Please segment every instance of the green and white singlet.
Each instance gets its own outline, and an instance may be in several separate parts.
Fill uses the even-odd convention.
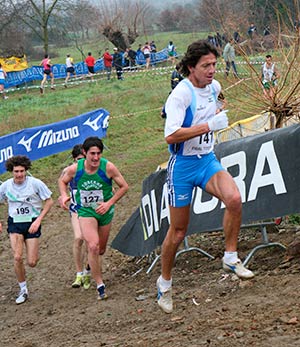
[[[93,174],[89,174],[85,172],[84,165],[85,159],[80,159],[78,162],[76,174],[74,179],[77,186],[77,190],[75,195],[75,199],[78,206],[78,217],[93,217],[97,219],[99,225],[106,225],[110,223],[114,214],[114,206],[112,206],[106,214],[102,215],[98,214],[95,210],[99,203],[108,201],[113,196],[112,185],[112,178],[107,177],[106,168],[108,160],[102,157],[97,172]]]

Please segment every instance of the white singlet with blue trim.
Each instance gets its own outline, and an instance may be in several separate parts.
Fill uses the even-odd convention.
[[[177,85],[168,98],[166,104],[166,112],[167,116],[165,126],[165,138],[183,127],[190,127],[194,125],[199,125],[205,123],[216,115],[217,106],[216,103],[217,97],[221,90],[221,86],[219,82],[215,80],[204,88],[200,88],[194,87],[192,83],[186,78]],[[214,139],[213,132],[209,132],[170,147],[171,153],[178,155],[190,156],[191,155],[202,155],[207,154],[213,151],[214,143]]]

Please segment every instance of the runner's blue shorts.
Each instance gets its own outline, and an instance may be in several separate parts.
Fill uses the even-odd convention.
[[[207,183],[213,175],[220,171],[225,170],[217,159],[214,153],[212,151],[211,153],[199,156],[195,155],[190,156],[172,155],[169,160],[167,170],[168,174],[167,178],[168,192],[169,205],[173,207],[183,207],[190,204],[192,199],[193,190],[195,187],[199,187],[204,190]]]

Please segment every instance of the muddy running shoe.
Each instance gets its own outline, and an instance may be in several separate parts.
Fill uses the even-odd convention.
[[[20,304],[24,303],[28,298],[28,292],[25,290],[21,290],[18,295],[18,297],[17,297],[15,302],[16,302],[17,305]]]
[[[107,295],[105,292],[105,286],[104,284],[102,285],[98,288],[97,289],[99,295],[98,296],[98,300],[103,300],[107,299],[108,296]]]
[[[88,274],[84,274],[83,277],[83,286],[85,290],[86,288],[86,290],[90,288],[91,282],[91,275],[89,272]]]
[[[156,284],[157,284],[158,295],[157,296],[157,301],[160,308],[166,313],[171,313],[173,310],[172,291],[172,288],[170,287],[167,291],[163,292],[162,292],[159,285],[159,279],[158,279]]]
[[[77,275],[75,281],[72,283],[72,287],[75,288],[80,288],[83,283],[83,276],[81,275]]]
[[[249,279],[254,277],[254,273],[250,270],[246,268],[245,268],[240,259],[236,260],[238,261],[234,263],[224,263],[224,257],[222,261],[223,265],[223,269],[228,272],[234,272],[239,278],[244,279]]]
[[[51,86],[51,90],[55,90],[55,87],[53,86]]]

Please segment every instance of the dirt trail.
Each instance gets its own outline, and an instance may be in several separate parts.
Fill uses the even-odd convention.
[[[162,346],[166,347],[185,346],[228,346],[291,347],[300,345],[300,311],[299,286],[300,259],[297,257],[287,262],[285,252],[277,248],[261,250],[248,265],[257,274],[253,280],[240,281],[233,275],[227,275],[221,270],[220,261],[223,250],[223,233],[216,233],[191,236],[190,244],[200,247],[217,257],[212,262],[194,251],[182,255],[178,258],[173,276],[175,310],[169,316],[159,310],[155,301],[156,293],[155,284],[159,271],[159,262],[150,274],[146,276],[146,270],[149,265],[145,258],[138,263],[134,260],[108,248],[104,264],[105,272],[104,276],[110,299],[97,302],[95,284],[88,290],[71,288],[74,272],[72,253],[72,233],[68,214],[54,208],[43,227],[43,236],[41,242],[41,259],[36,269],[27,269],[27,279],[31,297],[25,304],[17,306],[14,301],[18,290],[13,270],[11,252],[7,235],[4,231],[0,238],[0,345],[7,347],[27,347],[134,346],[150,347]],[[253,230],[242,231],[240,239],[240,254],[243,259],[253,247],[260,242],[260,235]],[[287,227],[284,231],[272,230],[269,233],[270,240],[280,242],[287,245],[296,238],[298,229]],[[116,215],[112,236],[124,222],[124,215],[120,209]]]

